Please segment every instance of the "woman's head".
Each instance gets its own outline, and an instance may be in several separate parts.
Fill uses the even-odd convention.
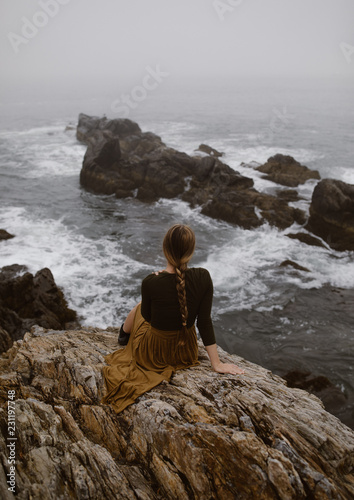
[[[191,258],[195,248],[195,237],[194,233],[190,227],[180,224],[176,224],[169,229],[166,234],[163,241],[163,248],[164,254],[167,260],[173,267],[178,268],[185,267]]]

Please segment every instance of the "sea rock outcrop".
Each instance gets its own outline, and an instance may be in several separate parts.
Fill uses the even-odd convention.
[[[34,325],[39,325],[48,328],[64,329],[68,323],[77,321],[76,313],[69,308],[62,292],[56,285],[51,271],[45,268],[37,272],[34,277],[25,266],[13,265],[4,267],[0,271],[0,346],[1,352],[8,349],[13,340],[21,339],[26,332]]]
[[[5,230],[4,229],[0,229],[0,240],[7,240],[15,237],[13,236],[15,235],[13,235],[9,233]]]
[[[294,187],[304,183],[310,179],[320,179],[320,175],[318,171],[308,169],[308,167],[302,165],[292,157],[287,155],[277,154],[268,159],[266,163],[255,169],[265,174],[264,178],[285,186]]]
[[[334,410],[344,407],[347,403],[346,397],[338,386],[334,385],[328,378],[322,375],[315,376],[310,372],[305,372],[298,370],[291,370],[291,371],[282,376],[286,380],[289,387],[294,387],[304,389],[309,392],[320,398],[326,409],[331,407],[331,413],[334,413]]]
[[[223,156],[224,153],[218,151],[214,148],[206,144],[200,144],[197,150],[195,151],[199,151],[215,157],[219,157]]]
[[[314,396],[302,390],[288,388],[284,380],[269,371],[219,349],[220,359],[240,364],[247,371],[243,376],[219,375],[212,371],[203,346],[199,344],[200,366],[176,372],[170,383],[164,383],[140,397],[135,403],[118,415],[107,405],[99,405],[105,390],[101,372],[106,354],[117,348],[117,331],[91,329],[61,332],[34,327],[21,341],[17,341],[0,359],[1,372],[0,449],[3,472],[0,476],[1,490],[6,491],[8,444],[8,394],[15,394],[16,426],[16,440],[13,445],[16,456],[16,490],[18,499],[135,499],[228,500],[232,498],[287,499],[348,499],[354,497],[354,432],[324,410],[322,403]]]
[[[303,224],[307,220],[304,212],[288,205],[287,200],[268,194],[261,194],[253,188],[253,180],[240,174],[219,160],[217,151],[204,145],[204,150],[209,152],[209,156],[197,156],[193,157],[166,146],[158,136],[150,132],[142,132],[137,124],[129,120],[110,120],[80,114],[76,138],[88,145],[80,175],[80,183],[87,189],[100,194],[115,194],[118,198],[135,197],[144,202],[152,202],[162,197],[167,198],[180,197],[193,206],[200,206],[203,214],[213,218],[220,219],[247,229],[257,227],[265,222],[283,229],[296,222]]]
[[[315,246],[324,248],[328,248],[326,246],[321,239],[315,237],[307,233],[301,232],[297,232],[299,233],[290,233],[286,234],[286,236],[292,239],[296,239],[306,244],[311,246]]]
[[[118,119],[110,120],[105,117],[101,118],[89,116],[84,114],[79,114],[79,122],[76,131],[77,140],[86,144],[90,144],[90,139],[98,132],[110,133],[114,136],[124,137],[125,136],[130,136],[141,132],[140,126],[134,122],[128,119]]]
[[[313,192],[310,208],[310,217],[306,228],[327,242],[330,247],[338,251],[354,250],[354,185],[348,184],[342,181],[331,179],[322,179],[316,186]]]
[[[307,268],[306,268],[291,260],[287,259],[280,264],[280,267],[291,267],[298,271],[309,272],[311,271]]]

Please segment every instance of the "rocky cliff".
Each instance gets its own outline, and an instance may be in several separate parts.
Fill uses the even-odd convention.
[[[12,344],[13,340],[21,339],[26,332],[34,325],[38,325],[48,328],[64,329],[70,323],[75,323],[78,327],[76,312],[69,308],[63,293],[57,286],[51,271],[47,268],[40,270],[34,275],[28,272],[26,266],[16,264],[0,268],[0,352],[6,351]]]
[[[221,359],[236,362],[247,371],[243,376],[219,375],[211,370],[204,348],[200,345],[200,366],[177,372],[170,383],[164,383],[139,398],[137,402],[117,416],[110,406],[99,404],[105,389],[101,373],[105,355],[117,348],[117,332],[113,329],[106,331],[91,328],[77,331],[57,331],[34,327],[22,340],[16,341],[0,360],[1,372],[0,451],[3,470],[0,474],[1,499],[15,498],[8,490],[9,454],[15,454],[16,465],[13,474],[18,499],[179,499],[226,499],[354,499],[354,432],[325,410],[317,398],[299,389],[289,389],[283,380],[262,368],[219,349]],[[9,440],[9,407],[16,411],[16,441]],[[12,393],[15,399],[7,406]]]

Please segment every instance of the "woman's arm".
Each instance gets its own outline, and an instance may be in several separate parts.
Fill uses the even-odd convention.
[[[216,343],[211,345],[205,346],[213,369],[219,373],[242,374],[246,372],[235,364],[230,364],[221,362],[217,351],[217,347]]]

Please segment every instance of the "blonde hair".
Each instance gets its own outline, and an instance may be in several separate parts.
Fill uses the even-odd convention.
[[[176,224],[167,231],[163,241],[163,248],[164,254],[167,260],[176,270],[176,285],[182,321],[182,336],[179,345],[185,345],[186,340],[188,313],[186,293],[185,282],[185,272],[187,268],[187,265],[194,252],[195,246],[195,237],[194,233],[190,227],[180,224]]]

